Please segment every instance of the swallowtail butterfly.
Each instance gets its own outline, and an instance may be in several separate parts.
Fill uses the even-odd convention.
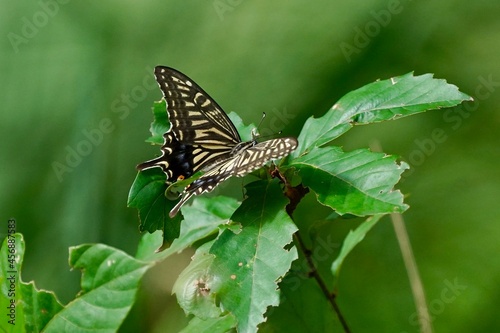
[[[232,176],[241,177],[261,167],[271,159],[276,159],[286,156],[297,147],[298,143],[294,137],[286,137],[257,142],[256,137],[253,132],[253,139],[248,142],[242,142],[239,134],[229,118],[219,105],[200,87],[191,79],[177,70],[162,66],[156,66],[154,73],[167,104],[167,111],[170,124],[170,129],[163,135],[164,139],[161,156],[138,165],[139,170],[157,167],[161,167],[167,177],[167,184],[190,177],[198,171],[202,171],[202,175],[183,190],[181,201],[170,211],[170,217],[175,216],[183,204],[192,196],[211,191],[220,183]]]

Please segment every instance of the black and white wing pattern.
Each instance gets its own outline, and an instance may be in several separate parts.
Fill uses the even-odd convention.
[[[251,145],[242,148],[235,154],[226,160],[222,161],[206,171],[203,175],[188,186],[185,190],[186,194],[183,197],[170,213],[171,217],[175,216],[184,203],[192,196],[211,191],[220,183],[232,176],[241,177],[261,167],[271,159],[277,159],[287,155],[297,147],[297,142],[296,138],[287,137],[269,140],[259,143],[250,142]]]
[[[157,158],[138,165],[138,169],[142,170],[154,167],[161,167],[167,177],[167,182],[171,183],[191,176],[198,171],[203,170],[203,175],[185,188],[182,198],[169,214],[174,217],[182,205],[192,196],[211,191],[219,184],[231,176],[236,176],[240,177],[263,166],[269,160],[284,157],[296,148],[298,144],[295,138],[289,137],[274,139],[259,143],[255,140],[248,142],[242,142],[236,129],[224,111],[206,92],[187,76],[172,68],[157,65],[155,69],[155,77],[162,91],[167,104],[167,111],[170,123],[170,128],[164,135],[164,143],[161,149],[163,154]]]

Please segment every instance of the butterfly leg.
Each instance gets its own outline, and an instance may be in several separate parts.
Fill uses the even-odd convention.
[[[193,192],[185,192],[182,198],[174,207],[170,212],[169,214],[170,218],[176,217],[175,216],[186,201],[187,202],[195,193]]]

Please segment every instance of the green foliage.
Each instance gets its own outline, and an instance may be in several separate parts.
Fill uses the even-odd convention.
[[[131,257],[121,251],[102,244],[84,245],[70,248],[70,266],[82,270],[81,292],[75,299],[65,306],[60,304],[53,293],[36,289],[33,282],[27,283],[22,282],[20,275],[25,246],[22,235],[16,234],[4,240],[0,253],[3,259],[10,253],[14,253],[16,257],[12,265],[3,263],[0,267],[0,285],[2,292],[0,303],[2,307],[6,309],[11,300],[15,300],[16,307],[15,320],[15,325],[9,326],[7,332],[38,332],[43,331],[48,333],[53,332],[116,332],[133,304],[140,280],[151,264]],[[15,276],[15,287],[11,285],[11,276]],[[15,252],[10,249],[8,244],[15,244]],[[9,295],[9,289],[14,291],[15,295]],[[10,243],[11,238],[15,240]]]
[[[173,288],[173,292],[177,295],[178,302],[187,314],[192,314],[201,319],[205,320],[211,318],[216,318],[220,316],[222,311],[217,305],[215,294],[213,289],[217,278],[214,274],[210,274],[209,270],[213,263],[215,257],[208,252],[213,243],[212,241],[199,247],[194,255],[190,264],[179,276]]]
[[[179,333],[210,333],[227,332],[236,326],[236,321],[234,317],[230,315],[225,315],[225,316],[214,318],[209,318],[204,320],[197,317],[194,317],[184,329]]]
[[[404,211],[408,208],[401,193],[393,189],[408,164],[396,161],[398,157],[361,149],[346,153],[339,147],[325,146],[356,124],[365,124],[407,116],[428,110],[456,105],[471,98],[443,80],[433,79],[431,75],[406,75],[372,83],[346,95],[321,118],[307,120],[299,137],[299,148],[271,175],[278,176],[282,183],[261,173],[262,179],[245,185],[246,197],[242,202],[222,195],[216,198],[198,197],[183,208],[176,218],[170,219],[167,214],[176,203],[166,198],[165,176],[156,169],[139,172],[129,193],[128,205],[139,209],[140,231],[149,231],[143,237],[135,258],[111,247],[99,244],[81,245],[70,249],[70,266],[82,270],[81,293],[66,306],[61,305],[52,293],[37,290],[33,284],[22,283],[19,275],[15,281],[17,308],[17,332],[63,332],[116,332],[133,304],[140,281],[147,270],[163,259],[194,245],[197,249],[191,263],[180,275],[174,288],[179,304],[186,313],[193,316],[183,332],[226,332],[234,328],[241,332],[292,332],[337,330],[344,325],[334,295],[341,265],[347,256],[384,214]],[[308,230],[298,230],[292,219],[294,209],[306,193],[305,187],[314,192],[318,201],[336,214],[324,218],[329,223],[335,223],[338,215],[351,214],[368,217],[356,230],[348,234],[339,253],[324,249],[330,256],[320,259],[332,268],[327,273],[318,271],[314,256],[301,239],[301,234],[307,234]],[[15,235],[15,259],[10,267],[2,261],[0,279],[2,295],[0,302],[2,308],[8,307],[9,270],[21,271],[24,243],[20,235]],[[163,143],[162,135],[169,127],[164,101],[153,107],[155,119],[151,127],[152,136],[148,141],[158,145]],[[232,113],[231,118],[246,139],[250,130]],[[1,251],[3,259],[9,254],[9,240],[5,239]],[[306,226],[309,221],[300,221],[297,225]]]
[[[340,214],[354,214],[360,216],[398,212],[402,212],[407,209],[407,205],[403,203],[403,197],[401,193],[393,190],[394,185],[399,181],[401,173],[409,166],[405,163],[398,164],[395,156],[388,156],[382,153],[371,152],[365,148],[346,153],[337,147],[327,147],[323,148],[315,147],[309,153],[294,160],[291,165],[297,168],[303,180],[303,184],[313,190],[317,195],[319,202],[330,207]]]
[[[151,233],[157,230],[164,230],[164,243],[169,244],[175,239],[179,237],[180,223],[183,217],[177,216],[172,219],[168,215],[170,210],[175,206],[175,202],[167,199],[165,194],[166,190],[165,183],[165,174],[157,168],[153,168],[138,173],[129,193],[128,202],[128,207],[136,207],[139,211],[139,215],[141,222],[139,228],[140,232],[148,230]]]
[[[82,270],[81,291],[77,298],[70,303],[53,317],[43,331],[47,332],[115,332],[122,322],[133,304],[140,280],[149,267],[148,263],[137,260],[118,250],[102,244],[89,244],[70,248],[70,256],[69,263],[71,267]]]
[[[155,120],[151,123],[150,130],[152,136],[145,141],[150,143],[159,145],[163,144],[163,134],[169,130],[170,125],[167,114],[165,111],[166,106],[166,102],[162,99],[161,101],[155,102],[152,109],[154,116]]]
[[[383,215],[395,212],[404,212],[408,207],[403,201],[403,194],[393,189],[408,166],[405,162],[398,162],[396,156],[372,152],[366,149],[344,152],[340,147],[324,146],[357,124],[364,124],[395,119],[429,110],[452,106],[471,98],[443,80],[432,79],[432,75],[415,76],[409,74],[369,84],[344,96],[324,117],[308,119],[298,139],[300,147],[279,167],[290,183],[282,190],[273,182],[264,180],[246,185],[246,199],[241,203],[234,202],[231,211],[240,206],[231,216],[228,211],[221,215],[218,210],[207,206],[208,199],[195,198],[191,207],[182,207],[185,223],[201,223],[200,232],[184,233],[172,246],[183,244],[180,248],[217,231],[219,236],[198,248],[191,264],[180,276],[175,288],[179,303],[186,313],[196,315],[189,326],[230,313],[236,321],[235,325],[240,332],[255,332],[258,326],[266,320],[265,313],[273,306],[279,306],[279,289],[287,296],[284,306],[270,312],[271,321],[264,325],[264,330],[272,328],[273,318],[294,316],[300,324],[276,324],[284,331],[294,331],[298,328],[315,331],[329,330],[340,323],[307,319],[304,313],[289,313],[302,301],[311,303],[313,294],[324,298],[323,306],[312,307],[312,313],[322,313],[328,305],[326,299],[337,283],[340,268],[346,257]],[[284,191],[295,206],[303,194],[291,185],[301,184],[315,192],[318,202],[333,209],[338,215],[351,214],[369,217],[356,231],[349,233],[337,258],[331,265],[331,291],[318,289],[316,284],[301,280],[291,291],[290,284],[285,283],[282,290],[276,283],[284,277],[286,282],[301,275],[289,272],[292,262],[297,258],[295,246],[289,247],[296,229],[285,209],[287,202]],[[250,127],[245,127],[235,114],[230,116],[245,140],[249,138]],[[222,227],[220,215],[241,226],[234,228]],[[157,198],[164,189],[158,187],[153,197]],[[216,200],[222,204],[227,198],[221,197]],[[213,219],[215,223],[205,223],[205,219]],[[156,117],[154,123],[163,121]],[[162,211],[170,210],[171,204]]]
[[[252,140],[252,138],[251,131],[257,127],[252,123],[246,126],[244,125],[243,121],[239,115],[234,112],[229,112],[228,116],[238,130],[240,134],[241,139],[244,141],[248,141]]]

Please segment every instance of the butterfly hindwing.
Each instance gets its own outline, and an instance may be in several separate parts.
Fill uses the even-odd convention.
[[[240,151],[235,161],[231,174],[233,176],[241,177],[261,167],[271,159],[278,159],[287,155],[292,151],[296,149],[298,144],[296,139],[291,137],[273,139],[258,143],[255,144],[249,148]]]
[[[164,134],[164,143],[161,149],[163,154],[157,158],[141,163],[137,167],[140,171],[154,167],[160,167],[166,175],[168,181],[172,182],[179,179],[188,178],[196,172],[193,167],[193,147],[179,142],[175,137],[172,132],[169,131]]]

